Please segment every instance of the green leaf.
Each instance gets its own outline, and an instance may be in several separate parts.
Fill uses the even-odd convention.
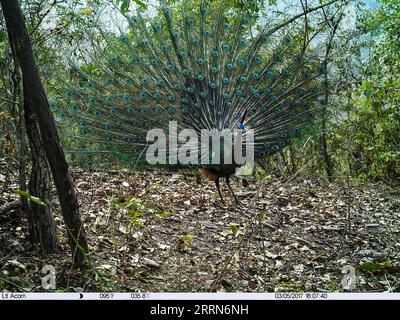
[[[362,264],[361,264],[359,268],[364,271],[381,272],[383,272],[396,273],[400,271],[400,267],[398,266],[394,266],[391,262],[387,261],[383,261],[385,262],[366,262]]]
[[[44,202],[40,199],[31,195],[26,191],[20,190],[12,190],[12,192],[13,192],[20,195],[20,196],[24,197],[33,202],[39,205],[46,206],[46,203]]]
[[[85,16],[88,16],[91,12],[90,8],[85,8],[81,10],[81,14]]]
[[[232,225],[231,226],[231,230],[234,235],[236,235],[238,233],[239,229],[238,225],[234,224]]]
[[[183,239],[188,239],[189,241],[193,241],[194,236],[190,234],[186,234],[188,235],[178,235],[178,238]]]
[[[363,81],[362,83],[361,90],[364,91],[367,89],[367,81]]]
[[[124,15],[129,11],[129,7],[131,2],[131,0],[116,0],[117,6],[120,2],[121,3],[120,8],[122,14]],[[147,5],[143,2],[139,0],[132,0],[135,3],[139,6],[144,9],[147,9]]]
[[[260,224],[264,221],[265,217],[265,211],[263,210],[259,212],[257,217]]]
[[[123,0],[121,4],[121,13],[124,14],[129,10],[129,8],[130,0]]]

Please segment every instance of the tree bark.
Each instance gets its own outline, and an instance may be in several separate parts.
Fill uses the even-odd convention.
[[[294,150],[293,145],[289,145],[289,154],[291,166],[291,173],[294,174],[298,171],[296,158],[295,149]]]
[[[334,170],[330,155],[328,151],[327,136],[326,132],[328,115],[327,114],[327,108],[329,101],[329,88],[325,88],[324,101],[324,105],[322,111],[322,121],[321,148],[321,152],[327,176],[329,181],[332,181],[333,177]],[[329,54],[330,48],[330,44],[327,49],[324,64],[324,80],[327,84],[328,80],[328,61],[327,61]]]
[[[29,99],[24,88],[24,107],[25,125],[29,143],[32,163],[31,174],[29,182],[29,193],[43,201],[50,198],[51,194],[51,176],[37,124],[37,121],[32,111]],[[46,254],[57,251],[56,232],[56,225],[51,212],[48,206],[40,205],[32,201],[29,201],[28,219],[31,241],[35,245],[39,245],[42,252]]]
[[[88,250],[86,236],[79,210],[77,197],[67,163],[60,142],[54,119],[41,81],[24,21],[18,2],[15,0],[0,0],[2,6],[7,28],[11,38],[10,43],[19,61],[22,71],[24,87],[39,125],[40,133],[45,151],[51,170],[59,198],[63,217],[68,231],[69,241],[72,250],[74,265],[78,267],[82,266],[85,258],[85,254]]]
[[[17,60],[16,62],[14,56],[14,66],[11,72],[10,86],[12,98],[12,108],[15,119],[16,125],[16,137],[18,143],[17,145],[19,165],[18,169],[19,171],[18,175],[19,177],[19,190],[26,190],[27,183],[26,182],[26,160],[27,148],[25,138],[23,120],[23,112],[21,104],[22,100],[22,75]],[[26,197],[20,196],[21,210],[24,214],[28,214],[29,208],[28,201]]]

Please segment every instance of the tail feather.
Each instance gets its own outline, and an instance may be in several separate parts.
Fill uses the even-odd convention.
[[[205,169],[207,168],[200,167],[199,170],[200,174],[205,177],[210,181],[215,181],[218,177],[219,176],[213,173],[209,170]]]
[[[135,16],[127,17],[128,28],[117,35],[99,29],[103,45],[99,45],[97,38],[93,42],[90,61],[84,63],[88,53],[84,51],[79,64],[73,64],[69,80],[61,76],[59,84],[61,94],[52,105],[61,129],[65,132],[64,139],[85,149],[116,154],[124,154],[131,158],[143,158],[147,147],[146,134],[149,129],[161,128],[168,134],[168,121],[178,121],[178,130],[189,128],[198,132],[202,129],[236,129],[242,122],[255,132],[254,146],[256,159],[276,152],[299,138],[318,121],[320,106],[317,101],[325,85],[319,79],[322,64],[312,48],[299,46],[297,42],[302,36],[303,29],[291,23],[274,26],[231,7],[229,1],[222,0],[217,3],[201,1],[199,8],[194,8],[188,0],[181,0],[171,8],[161,0],[155,17],[139,11]]]

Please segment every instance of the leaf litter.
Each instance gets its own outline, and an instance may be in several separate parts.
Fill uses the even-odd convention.
[[[29,291],[40,291],[41,269],[46,264],[55,265],[59,290],[72,291],[80,290],[93,291],[203,292],[210,291],[245,292],[276,291],[346,291],[341,286],[344,266],[355,267],[357,279],[356,291],[400,291],[400,202],[398,192],[385,184],[353,185],[347,190],[340,183],[328,184],[322,181],[265,181],[247,178],[246,189],[237,177],[233,186],[244,205],[243,209],[235,206],[226,186],[221,184],[227,205],[222,205],[213,184],[194,175],[153,171],[133,173],[86,172],[79,169],[73,173],[90,246],[89,270],[76,272],[71,269],[65,230],[58,211],[56,217],[61,252],[45,258],[30,256],[33,251],[27,238],[26,224],[13,212],[0,218],[0,287],[8,288],[12,282],[16,291],[25,285]],[[16,196],[10,194],[8,200]]]

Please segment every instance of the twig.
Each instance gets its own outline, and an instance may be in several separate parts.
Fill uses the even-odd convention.
[[[314,247],[316,246],[311,242],[305,239],[299,237],[295,237],[294,240],[296,240],[305,244],[308,245],[313,248]]]
[[[21,103],[17,102],[16,102],[6,98],[0,97],[0,100],[6,102],[6,103],[10,103],[18,105]]]
[[[213,292],[216,286],[226,271],[233,257],[236,252],[240,247],[248,232],[252,226],[255,220],[258,216],[258,210],[254,215],[252,219],[247,226],[242,236],[234,249],[231,253],[230,257],[229,258],[225,264],[222,270],[216,279],[211,286],[210,291],[211,292]]]

